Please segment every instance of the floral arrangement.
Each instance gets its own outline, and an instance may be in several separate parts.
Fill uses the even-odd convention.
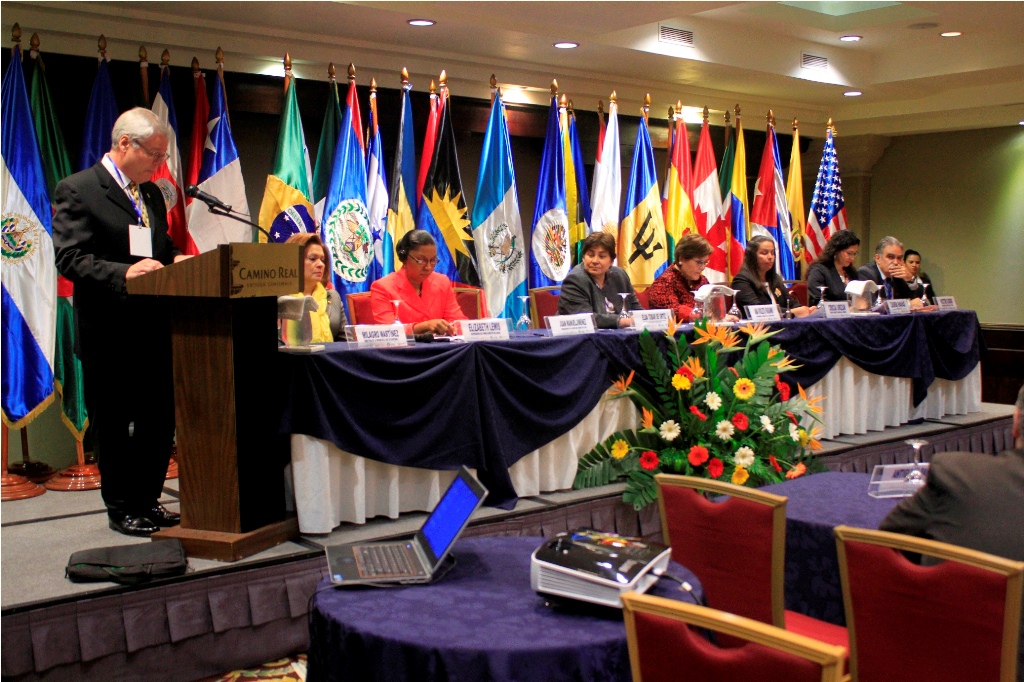
[[[642,413],[640,429],[616,432],[580,459],[574,488],[586,488],[626,479],[625,501],[639,510],[657,499],[654,475],[661,472],[725,480],[753,487],[805,475],[811,460],[810,451],[820,449],[817,426],[809,431],[799,425],[805,414],[820,423],[820,398],[809,399],[801,385],[794,397],[788,384],[780,380],[780,374],[796,367],[780,348],[765,342],[779,331],[768,331],[763,324],[743,326],[738,332],[703,319],[695,327],[697,338],[691,346],[676,341],[674,324],[664,336],[664,352],[647,329],[639,336],[640,354],[657,395],[652,396],[633,383],[635,371],[613,383],[614,398],[629,397]],[[727,354],[742,352],[742,357],[730,365]],[[747,336],[746,344],[741,344],[740,332]]]

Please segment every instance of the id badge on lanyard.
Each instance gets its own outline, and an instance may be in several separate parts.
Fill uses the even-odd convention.
[[[147,258],[153,258],[152,228],[145,226],[142,213],[143,207],[132,197],[130,193],[126,193],[135,211],[138,223],[129,225],[129,249],[132,256]],[[123,188],[125,179],[117,165],[113,164]]]

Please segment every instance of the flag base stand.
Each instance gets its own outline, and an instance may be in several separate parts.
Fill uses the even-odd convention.
[[[28,460],[27,459],[8,466],[8,473],[25,478],[37,484],[42,484],[57,474],[57,470],[43,462]]]
[[[57,491],[78,491],[99,489],[101,485],[101,477],[97,466],[93,464],[77,464],[61,471],[45,483],[45,489]]]
[[[188,557],[233,562],[296,538],[299,534],[297,517],[290,517],[284,520],[267,525],[245,533],[236,533],[183,528],[180,525],[160,530],[150,536],[153,540],[174,539],[180,540]]]
[[[0,478],[0,499],[4,502],[32,498],[43,494],[47,491],[43,487],[21,476],[5,474]]]

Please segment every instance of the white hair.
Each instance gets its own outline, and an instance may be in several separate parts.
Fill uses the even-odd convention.
[[[111,141],[111,150],[116,149],[120,138],[126,135],[134,142],[145,140],[157,134],[169,137],[167,126],[151,111],[142,107],[136,107],[121,114],[115,122],[112,132]]]

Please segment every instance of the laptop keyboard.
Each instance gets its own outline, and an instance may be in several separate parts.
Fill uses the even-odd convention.
[[[426,575],[412,547],[406,544],[387,544],[385,545],[366,545],[357,547],[356,556],[360,576],[367,578],[378,578]]]

